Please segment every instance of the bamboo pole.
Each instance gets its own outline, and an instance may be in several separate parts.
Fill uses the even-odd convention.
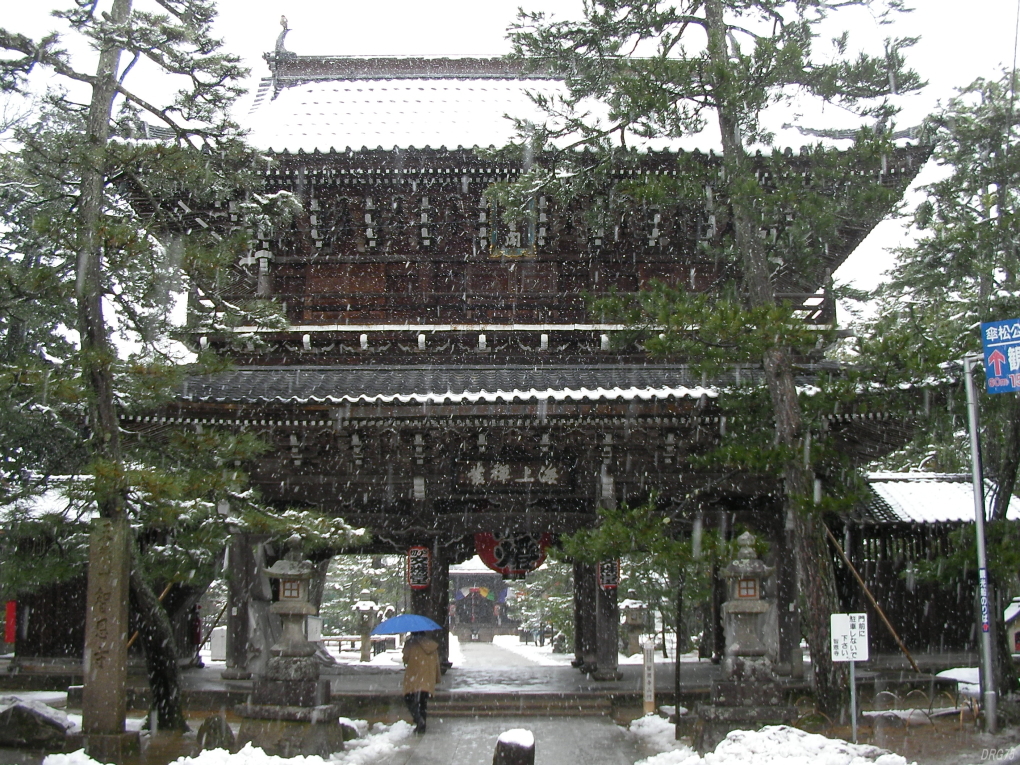
[[[174,583],[173,582],[169,583],[159,596],[157,601],[161,603],[172,587]],[[130,649],[139,636],[140,632],[141,631],[137,630],[133,633],[127,644],[127,648]]]
[[[913,668],[918,673],[922,673],[914,659],[872,594],[862,578],[827,525],[822,523],[830,540],[864,592],[868,600],[882,621]]]

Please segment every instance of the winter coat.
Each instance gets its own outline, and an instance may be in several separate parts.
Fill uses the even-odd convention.
[[[439,644],[432,638],[421,635],[413,635],[405,644],[403,650],[403,662],[406,666],[403,684],[403,693],[407,694],[422,691],[433,693],[436,685],[440,680]]]

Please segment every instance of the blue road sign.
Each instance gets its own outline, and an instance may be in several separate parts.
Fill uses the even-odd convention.
[[[1020,391],[1020,318],[1001,321],[982,323],[981,328],[986,378],[986,388],[989,393],[1006,393]]]

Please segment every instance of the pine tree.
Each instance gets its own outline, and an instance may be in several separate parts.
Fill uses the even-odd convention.
[[[769,0],[687,0],[670,4],[649,0],[591,0],[579,21],[553,21],[541,13],[523,13],[511,34],[517,57],[561,74],[568,93],[562,98],[538,98],[552,119],[544,127],[521,124],[535,167],[513,188],[500,190],[498,200],[508,206],[541,188],[564,197],[590,192],[612,199],[607,182],[614,168],[627,161],[626,143],[645,138],[683,138],[715,124],[722,152],[711,179],[706,178],[705,164],[681,159],[677,182],[617,188],[614,193],[661,200],[665,194],[700,206],[708,187],[726,208],[720,236],[708,247],[734,278],[727,289],[735,326],[775,328],[772,341],[753,347],[764,370],[787,511],[794,524],[794,542],[819,709],[830,716],[842,705],[844,678],[829,659],[828,620],[836,605],[832,566],[822,525],[810,502],[812,475],[801,459],[808,434],[793,378],[794,356],[798,334],[793,316],[778,297],[777,282],[817,263],[825,241],[835,241],[841,215],[848,216],[853,205],[889,208],[892,199],[861,194],[851,201],[817,191],[840,173],[841,161],[871,168],[890,149],[885,127],[894,112],[889,96],[919,88],[919,78],[904,66],[902,52],[912,40],[888,40],[883,55],[849,57],[846,34],[834,41],[832,50],[816,51],[816,28],[831,12],[851,6],[871,6],[870,0],[814,0],[792,3]],[[855,151],[841,156],[819,150],[813,153],[815,184],[784,184],[748,146],[771,144],[763,119],[768,107],[795,94],[839,105],[878,122],[877,129],[861,131]],[[692,326],[688,308],[675,302],[660,353]],[[783,157],[776,151],[772,170]],[[680,290],[679,303],[691,303]],[[739,339],[729,348],[739,354]]]
[[[257,155],[245,146],[228,112],[247,73],[210,33],[215,10],[210,0],[153,0],[140,8],[131,0],[113,0],[105,10],[92,0],[77,0],[55,15],[96,51],[94,71],[80,69],[55,34],[37,41],[0,27],[0,88],[11,93],[31,93],[33,76],[46,74],[52,84],[32,116],[14,129],[15,151],[3,157],[4,182],[0,190],[4,230],[3,260],[0,264],[0,301],[4,302],[0,418],[4,437],[3,490],[9,497],[36,490],[31,484],[53,473],[84,473],[90,477],[79,488],[103,518],[126,519],[144,527],[134,547],[131,584],[160,729],[183,729],[179,675],[170,623],[151,586],[154,580],[174,582],[188,572],[209,570],[227,526],[217,507],[258,510],[237,465],[261,448],[253,438],[222,433],[137,433],[122,428],[120,417],[164,404],[185,371],[172,351],[174,294],[192,293],[201,309],[197,321],[216,326],[240,318],[258,325],[276,320],[274,310],[258,303],[240,307],[222,301],[214,274],[230,268],[248,248],[250,228],[273,224],[272,214],[294,209],[287,195],[260,198]],[[236,203],[237,224],[215,227],[193,211],[221,208]],[[130,339],[137,349],[128,356],[114,342],[115,332]],[[67,327],[77,331],[76,343],[67,341]],[[347,528],[332,530],[341,542]]]
[[[944,169],[941,179],[919,190],[925,196],[914,211],[912,226],[917,238],[913,245],[898,249],[888,281],[875,292],[875,317],[860,326],[855,360],[866,378],[888,385],[907,385],[926,389],[927,411],[910,443],[884,461],[883,468],[970,473],[965,396],[958,362],[964,355],[981,351],[979,323],[1020,317],[1020,195],[1020,149],[1016,145],[1020,122],[1015,107],[1016,76],[1008,73],[995,80],[980,79],[962,89],[933,119],[936,163]],[[981,441],[985,476],[996,482],[988,533],[992,550],[990,572],[993,593],[1018,588],[1015,570],[1003,564],[1016,558],[1014,521],[1006,520],[1006,511],[1015,492],[1020,453],[1020,398],[1015,393],[981,397]],[[997,637],[997,686],[1004,691],[1017,687],[1016,675],[1009,657],[1012,650],[998,615],[1002,609],[992,608]],[[964,577],[973,566],[973,531],[958,535],[958,548],[939,560],[937,569]]]

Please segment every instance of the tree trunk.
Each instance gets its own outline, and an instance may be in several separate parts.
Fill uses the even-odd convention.
[[[104,204],[105,166],[121,51],[116,42],[104,42],[100,52],[87,119],[88,155],[82,168],[78,210],[80,222],[76,284],[76,297],[84,379],[91,395],[90,420],[95,460],[94,486],[100,516],[118,518],[126,513],[127,488],[124,476],[112,364],[115,357],[103,311],[103,278],[102,247],[99,237]],[[141,618],[140,634],[145,653],[148,678],[160,729],[186,730],[180,695],[180,676],[173,633],[168,616],[141,572],[136,550],[132,546],[131,591]],[[111,25],[126,24],[131,12],[133,0],[114,0],[108,19]]]
[[[105,163],[121,50],[114,42],[101,49],[87,119],[88,154],[82,168],[78,207],[80,223],[76,285],[77,308],[84,378],[90,392],[92,440],[95,456],[103,465],[103,480],[95,479],[96,500],[102,517],[117,517],[125,512],[126,498],[119,435],[119,421],[115,406],[112,366],[114,355],[103,313],[102,247],[99,241],[99,232],[104,202]],[[110,24],[124,24],[130,16],[132,0],[115,0],[109,14]]]
[[[837,714],[842,703],[843,675],[831,662],[829,639],[829,616],[835,610],[836,602],[832,562],[819,520],[806,510],[811,488],[811,474],[795,457],[784,470],[784,506],[794,519],[794,549],[801,577],[798,586],[807,604],[806,637],[810,648],[818,709],[831,718]],[[726,29],[722,0],[706,0],[705,7],[709,57],[714,79],[713,90],[723,149],[723,165],[727,180],[750,177],[750,168],[741,135],[739,100],[732,91],[732,76],[726,44]],[[773,305],[776,301],[770,270],[754,207],[742,191],[730,185],[730,195],[736,244],[743,266],[743,285],[748,303],[753,307]],[[763,365],[773,409],[777,444],[795,450],[803,437],[801,413],[788,349],[777,346],[766,352]]]
[[[139,635],[145,654],[147,678],[149,683],[152,700],[152,710],[156,712],[156,722],[159,730],[187,731],[188,727],[185,720],[180,689],[180,671],[172,627],[168,615],[142,572],[137,550],[132,542],[131,594],[140,618]]]

